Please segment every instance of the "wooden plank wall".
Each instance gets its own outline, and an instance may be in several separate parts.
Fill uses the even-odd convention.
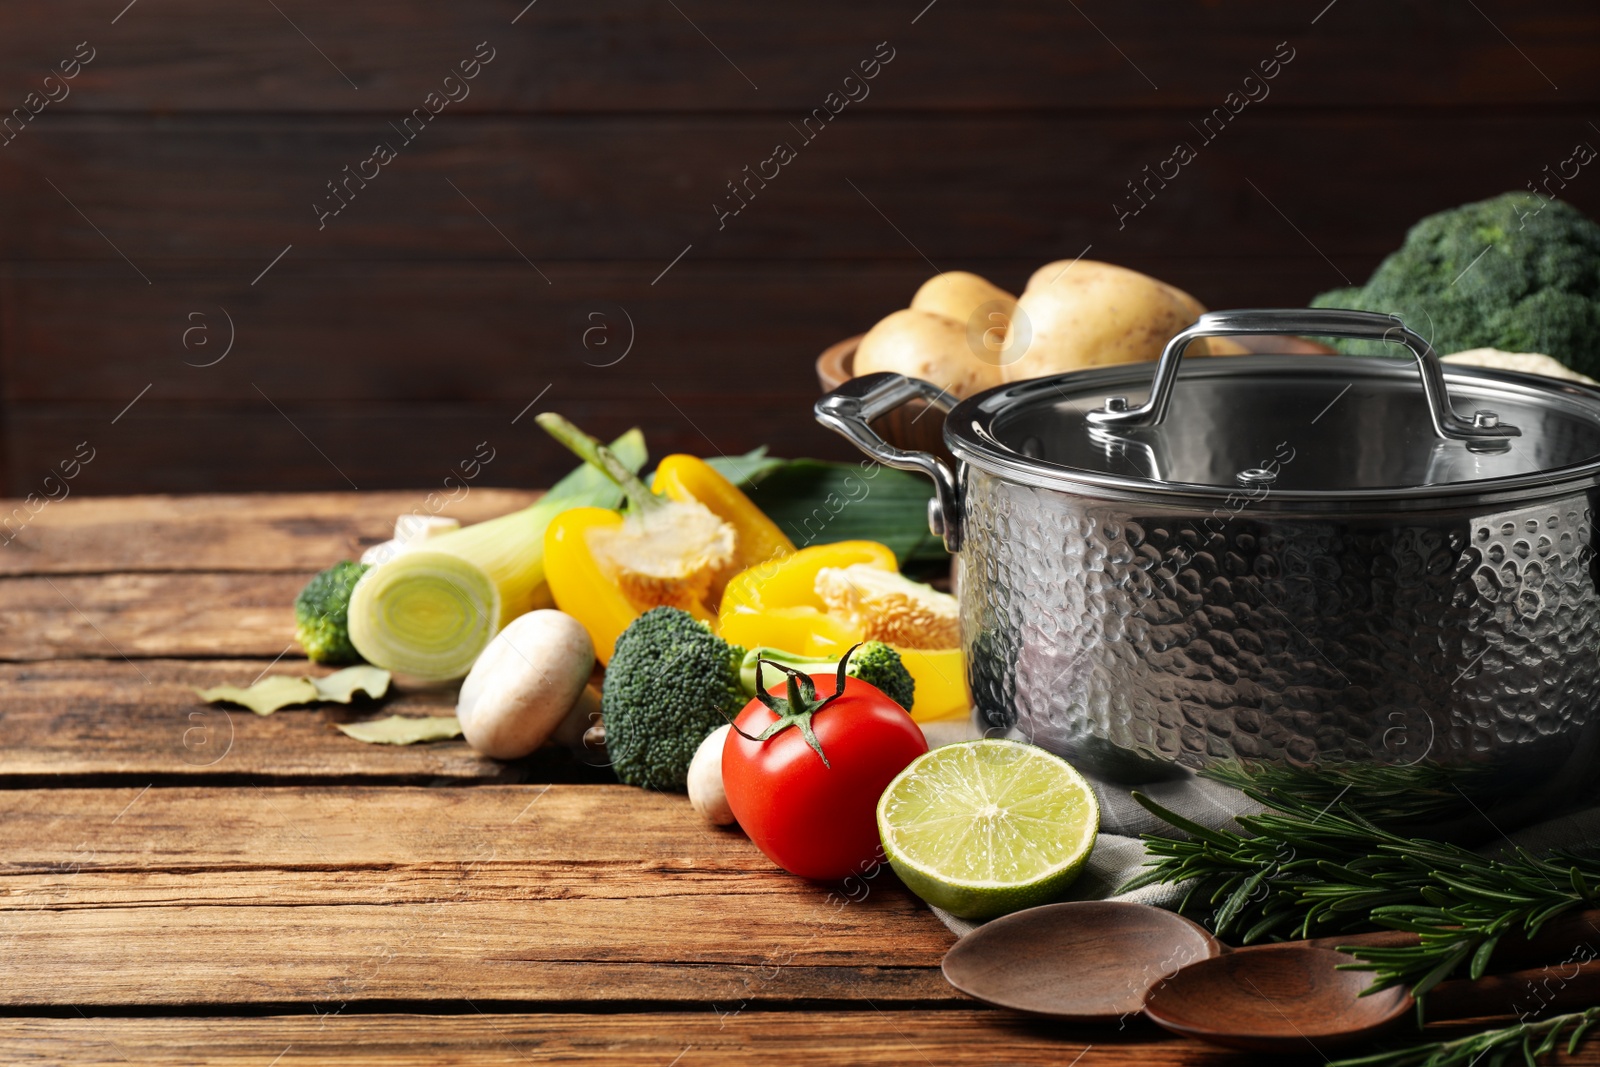
[[[714,0],[603,0],[581,5],[495,0],[216,4],[196,0],[10,5],[0,18],[0,116],[0,142],[0,494],[409,487],[438,485],[485,440],[495,453],[479,484],[540,485],[570,464],[520,413],[536,397],[604,434],[642,424],[656,451],[734,452],[767,442],[782,454],[846,454],[809,420],[815,354],[903,303],[933,267],[976,269],[1015,287],[1041,262],[1084,253],[1164,276],[1214,307],[1288,304],[1366,274],[1421,214],[1546,179],[1582,140],[1599,145],[1600,16],[1585,2],[1400,5],[1367,0],[1220,3],[1166,0],[743,4]],[[1135,215],[1129,190],[1182,142],[1198,154]],[[1561,193],[1593,214],[1600,209],[1600,178],[1584,169]],[[749,179],[782,142],[795,153],[765,185]],[[66,487],[43,479],[86,448],[93,458]],[[1256,96],[1225,124],[1204,121],[1233,94]],[[396,152],[388,163],[369,162],[379,141]]]

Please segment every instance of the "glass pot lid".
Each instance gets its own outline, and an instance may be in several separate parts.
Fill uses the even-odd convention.
[[[1531,375],[1441,365],[1425,341],[1390,317],[1343,311],[1242,311],[1209,314],[1171,341],[1158,364],[1128,364],[1019,382],[975,396],[955,407],[946,421],[945,438],[954,455],[984,470],[1031,483],[1061,488],[1096,488],[1122,494],[1215,498],[1246,491],[1263,502],[1381,501],[1566,490],[1557,482],[1600,474],[1600,389]],[[1181,360],[1183,346],[1195,337],[1267,332],[1369,337],[1408,345],[1412,359],[1340,356],[1221,356]]]

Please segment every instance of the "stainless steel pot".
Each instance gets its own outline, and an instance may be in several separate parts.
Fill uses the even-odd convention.
[[[1258,310],[1211,313],[1170,341],[1152,375],[1148,364],[1121,365],[1013,383],[951,405],[934,384],[887,373],[855,378],[817,402],[816,417],[885,465],[926,472],[936,484],[929,523],[959,555],[963,636],[976,712],[985,726],[1009,729],[1109,777],[1132,781],[1239,760],[1283,768],[1380,765],[1459,772],[1481,798],[1528,802],[1568,795],[1593,779],[1600,736],[1600,603],[1593,508],[1600,477],[1600,390],[1533,376],[1442,366],[1426,341],[1390,316],[1345,311]],[[1252,333],[1360,337],[1405,344],[1415,360],[1308,356],[1241,356],[1180,362],[1186,344],[1199,337]],[[943,435],[959,466],[887,445],[868,423],[914,396],[948,410]]]

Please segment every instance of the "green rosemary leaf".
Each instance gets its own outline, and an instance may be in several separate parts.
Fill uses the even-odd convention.
[[[1332,1062],[1327,1067],[1485,1067],[1503,1064],[1512,1056],[1536,1067],[1542,1058],[1553,1052],[1565,1036],[1567,1053],[1573,1055],[1600,1017],[1600,1007],[1581,1012],[1557,1016],[1531,1023],[1524,1023],[1488,1030],[1453,1040],[1401,1047]]]
[[[1475,980],[1481,977],[1485,973],[1489,959],[1498,944],[1498,938],[1490,938],[1484,940],[1477,948],[1473,955],[1469,970],[1469,976]]]
[[[1226,847],[1230,845],[1230,835],[1209,829],[1178,815],[1139,791],[1133,791],[1131,796],[1137,803],[1169,824],[1187,833],[1196,840]]]
[[[1570,1056],[1575,1054],[1579,1045],[1595,1024],[1596,1018],[1595,1014],[1585,1013],[1583,1019],[1575,1029],[1567,1045],[1567,1054]]]
[[[1180,911],[1206,924],[1220,936],[1241,935],[1246,943],[1277,936],[1354,932],[1374,925],[1417,933],[1420,944],[1388,949],[1353,949],[1359,968],[1373,972],[1375,990],[1403,984],[1422,994],[1463,966],[1476,975],[1488,968],[1503,933],[1517,928],[1531,934],[1552,918],[1600,899],[1600,850],[1539,854],[1517,849],[1490,860],[1450,843],[1403,836],[1386,827],[1396,810],[1417,811],[1405,805],[1407,774],[1415,774],[1420,787],[1444,789],[1449,778],[1435,768],[1385,768],[1382,773],[1342,768],[1344,786],[1325,787],[1296,772],[1240,766],[1206,774],[1237,786],[1267,810],[1235,819],[1242,832],[1206,829],[1141,796],[1138,802],[1186,836],[1145,835],[1150,861],[1129,886],[1188,883]],[[1359,808],[1343,799],[1352,781],[1377,781],[1393,810],[1365,802]]]
[[[1223,932],[1231,929],[1234,919],[1241,914],[1250,903],[1264,879],[1272,872],[1268,870],[1260,870],[1243,880],[1232,892],[1216,915],[1215,922],[1218,932]]]

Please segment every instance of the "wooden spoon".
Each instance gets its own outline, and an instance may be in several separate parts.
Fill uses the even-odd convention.
[[[1106,1022],[1141,1013],[1147,991],[1187,965],[1237,950],[1229,949],[1198,924],[1175,913],[1144,904],[1112,901],[1083,901],[1039,906],[995,919],[969,933],[948,951],[941,966],[945,977],[958,990],[992,1005],[1078,1022]],[[1391,930],[1292,943],[1312,947],[1331,947],[1338,944],[1399,945],[1416,943],[1416,936]]]
[[[1337,969],[1352,957],[1330,949],[1289,943],[1197,961],[1149,992],[1144,1013],[1163,1028],[1217,1045],[1253,1051],[1288,1052],[1334,1048],[1369,1039],[1398,1022],[1415,1007],[1412,996],[1400,985],[1362,996],[1373,980],[1370,972]],[[1548,1010],[1593,1005],[1600,994],[1600,963],[1578,963],[1570,955],[1567,963],[1471,981],[1443,982],[1427,995],[1426,1012],[1429,1021],[1527,1014],[1541,1015]]]
[[[1227,955],[1330,950],[1338,946],[1396,946],[1416,944],[1416,935],[1398,931],[1381,931],[1235,949],[1222,945],[1201,926],[1174,913],[1143,904],[1109,901],[1055,903],[1021,911],[991,921],[963,937],[944,957],[942,969],[951,986],[987,1004],[1075,1022],[1107,1022],[1142,1013],[1148,992],[1189,965]],[[1517,966],[1564,958],[1572,946],[1583,942],[1600,943],[1600,910],[1551,919],[1533,942],[1508,934],[1495,953],[1497,963]],[[1369,1012],[1378,996],[1365,998],[1357,1010],[1349,1005],[1371,979],[1367,972],[1338,972],[1332,983],[1355,982],[1355,993],[1340,1002],[1350,1011]],[[1343,995],[1323,989],[1321,995]]]
[[[1079,1022],[1105,1022],[1140,1014],[1149,990],[1188,964],[1222,955],[1224,947],[1201,926],[1175,913],[1141,904],[1106,901],[1049,904],[999,917],[968,934],[947,952],[941,970],[952,987],[992,1005]]]

